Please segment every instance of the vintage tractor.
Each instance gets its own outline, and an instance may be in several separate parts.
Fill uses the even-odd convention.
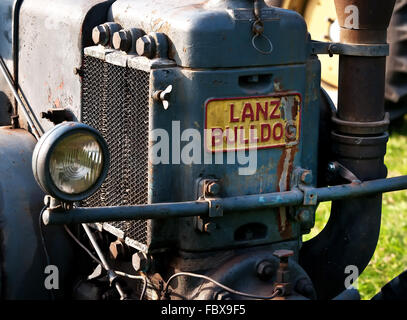
[[[359,299],[359,294],[351,285],[368,264],[376,248],[381,222],[382,193],[407,189],[407,176],[388,179],[384,159],[388,137],[389,117],[384,108],[386,57],[389,53],[386,34],[395,1],[383,1],[335,0],[341,39],[336,42],[313,41],[303,17],[295,11],[278,8],[262,0],[54,0],[3,0],[0,4],[0,71],[0,142],[0,184],[1,294],[4,299],[172,299],[220,300],[243,299],[270,300]],[[321,65],[317,55],[339,56],[338,109],[321,86]],[[322,233],[305,243],[301,238],[313,228],[319,202],[333,201],[330,219]],[[377,298],[404,297],[405,275],[390,283]]]

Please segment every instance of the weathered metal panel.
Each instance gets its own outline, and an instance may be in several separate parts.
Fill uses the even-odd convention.
[[[83,47],[91,44],[91,31],[93,27],[105,21],[108,7],[112,1],[98,0],[81,0],[77,1],[65,0],[52,1],[42,0],[24,0],[20,15],[19,73],[20,85],[32,108],[37,116],[49,108],[69,108],[80,120],[81,92],[81,81],[79,76],[74,73],[74,68],[80,68],[82,64]],[[41,118],[41,124],[45,130],[51,128],[53,124]]]
[[[307,66],[303,64],[294,65],[257,68],[246,68],[223,70],[193,70],[181,68],[158,69],[152,71],[152,92],[165,89],[170,83],[173,87],[169,109],[165,110],[160,102],[152,102],[151,129],[163,129],[169,133],[169,141],[178,144],[181,151],[188,142],[180,142],[180,135],[188,129],[196,129],[204,138],[205,118],[205,105],[208,100],[216,98],[229,98],[247,96],[258,96],[278,94],[285,95],[296,91],[302,98],[300,115],[302,127],[298,144],[276,148],[257,150],[256,172],[251,175],[239,175],[239,168],[243,167],[236,158],[235,164],[230,164],[227,153],[221,154],[221,163],[216,165],[216,155],[207,153],[201,140],[200,163],[189,164],[172,162],[173,156],[170,149],[170,164],[159,164],[151,166],[149,189],[149,203],[188,201],[197,200],[196,183],[200,177],[214,177],[220,181],[221,188],[220,197],[229,197],[261,193],[284,191],[289,189],[293,168],[302,167],[316,171],[317,129],[315,125],[319,118],[319,63],[316,59]],[[152,224],[152,240],[154,246],[165,239],[171,229],[176,229],[177,241],[181,248],[188,251],[207,250],[229,246],[240,246],[268,243],[296,238],[300,236],[298,224],[288,219],[288,209],[240,213],[236,212],[223,217],[214,218],[210,220],[218,226],[210,235],[197,233],[193,226],[193,219],[185,218]],[[267,83],[261,83],[250,88],[238,80],[251,75],[272,75]],[[261,232],[252,239],[249,234],[257,231],[259,225],[267,226],[266,234]],[[249,236],[246,240],[234,233],[241,228]],[[179,122],[179,132],[174,130],[173,125]],[[212,164],[205,163],[205,156],[209,156]],[[311,156],[302,150],[316,151]]]
[[[15,0],[5,0],[0,2],[0,54],[3,58],[9,70],[13,73],[12,42],[12,36],[13,38],[12,28],[13,8]],[[0,75],[0,125],[5,125],[11,122],[9,120],[10,115],[11,103],[13,101],[12,94],[4,78]]]
[[[220,9],[213,0],[206,3],[200,1],[166,2],[159,0],[152,3],[145,1],[119,1],[113,4],[109,19],[119,23],[125,28],[136,27],[148,32],[152,31],[166,33],[170,44],[170,57],[177,62],[178,67],[167,67],[161,59],[155,59],[151,70],[150,97],[156,92],[172,86],[168,110],[164,108],[162,102],[150,98],[150,130],[159,129],[169,133],[169,163],[148,164],[149,192],[148,203],[160,203],[197,200],[197,179],[211,177],[219,179],[221,187],[220,197],[229,197],[289,190],[294,167],[303,167],[316,172],[317,163],[316,159],[318,140],[320,64],[317,60],[308,60],[309,39],[302,18],[291,12],[274,9],[264,16],[267,32],[271,31],[275,42],[280,44],[271,55],[261,55],[253,47],[250,41],[252,10]],[[288,110],[287,120],[297,121],[296,117],[300,117],[301,128],[297,128],[298,141],[268,149],[257,149],[255,173],[246,175],[240,174],[239,169],[248,166],[240,164],[234,153],[234,163],[230,163],[229,154],[225,153],[218,155],[207,152],[204,147],[206,104],[212,99],[230,99],[238,97],[254,97],[275,95],[285,97],[299,95],[300,103],[297,110]],[[289,210],[282,208],[242,214],[238,212],[212,219],[216,226],[210,235],[197,232],[192,218],[171,219],[152,221],[147,243],[151,248],[175,246],[188,251],[202,251],[233,246],[246,246],[276,242],[298,238],[300,234],[300,224],[289,219]],[[199,163],[182,163],[180,154],[188,141],[180,141],[185,130],[194,130],[202,139],[199,143]],[[150,60],[142,57],[128,56],[107,49],[105,58],[111,63],[130,66],[147,71]],[[287,38],[295,39],[295,47],[288,48]],[[164,17],[159,21],[154,20],[155,15]],[[287,33],[285,37],[280,37],[283,29]],[[237,2],[226,2],[238,7]],[[302,151],[310,149],[311,155]],[[217,39],[221,33],[225,39]],[[250,7],[244,0],[245,8]]]
[[[307,58],[307,42],[308,36],[303,18],[295,12],[274,8],[265,8],[261,16],[264,23],[264,35],[270,39],[274,46],[273,54],[262,54],[255,49],[252,44],[252,25],[254,21],[253,7],[251,7],[249,1],[183,0],[169,1],[165,0],[147,1],[119,0],[113,4],[109,13],[109,20],[121,24],[123,28],[140,28],[146,32],[161,32],[166,34],[170,40],[169,56],[176,61],[179,66],[195,68],[235,67],[277,65],[305,62]],[[259,39],[260,46],[266,46],[263,40]]]

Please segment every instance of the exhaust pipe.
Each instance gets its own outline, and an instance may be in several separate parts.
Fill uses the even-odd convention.
[[[386,57],[377,57],[341,55],[339,69],[338,111],[333,118],[334,129],[332,133],[332,156],[362,181],[387,177],[387,170],[384,164],[384,158],[388,136],[387,129],[389,122],[385,114],[384,103]],[[332,202],[330,218],[324,230],[315,238],[303,244],[300,254],[300,263],[312,279],[319,299],[332,299],[345,289],[345,281],[349,274],[344,273],[348,266],[356,266],[360,275],[366,267],[374,254],[379,236],[381,220],[382,194],[373,196]],[[334,0],[341,29],[341,43],[360,45],[387,44],[387,30],[396,0],[374,0],[370,1],[360,0]]]

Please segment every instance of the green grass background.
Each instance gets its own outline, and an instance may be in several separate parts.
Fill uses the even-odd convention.
[[[407,190],[398,192],[388,193],[383,196],[382,221],[380,236],[376,250],[373,257],[368,266],[358,279],[357,285],[363,300],[370,300],[384,285],[407,269]],[[387,148],[387,153],[385,158],[385,162],[388,169],[388,177],[394,177],[402,175],[407,175],[407,115],[403,121],[399,121],[393,125],[390,131],[391,135]],[[319,206],[316,216],[316,223],[315,227],[309,235],[304,236],[304,241],[310,239],[318,234],[323,228],[328,220],[330,211],[330,203],[324,203]]]

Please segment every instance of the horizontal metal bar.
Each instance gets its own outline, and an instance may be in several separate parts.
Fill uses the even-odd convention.
[[[317,196],[318,198],[318,202],[323,202],[341,200],[350,198],[354,198],[373,195],[382,193],[398,191],[402,190],[407,189],[407,176],[401,176],[399,177],[367,181],[359,184],[355,183],[323,188],[316,189]]]
[[[76,208],[63,212],[48,210],[45,211],[43,216],[44,224],[56,225],[61,224],[84,223],[91,223],[115,221],[171,218],[202,216],[207,215],[209,211],[209,204],[205,201],[189,201],[191,202],[164,203],[145,205],[87,208]],[[407,189],[407,175],[395,178],[382,179],[365,182],[359,184],[355,183],[322,188],[308,188],[307,193],[311,193],[315,195],[318,202],[334,201],[349,198],[360,197],[389,192]],[[300,189],[295,189],[291,191],[265,194],[232,197],[219,199],[215,202],[222,206],[224,213],[231,212],[239,212],[293,206],[304,205],[304,194]]]
[[[388,56],[390,51],[388,44],[356,44],[334,43],[328,42],[312,41],[312,54],[328,54],[332,55],[336,54],[341,55],[355,56],[376,57],[381,57]]]

